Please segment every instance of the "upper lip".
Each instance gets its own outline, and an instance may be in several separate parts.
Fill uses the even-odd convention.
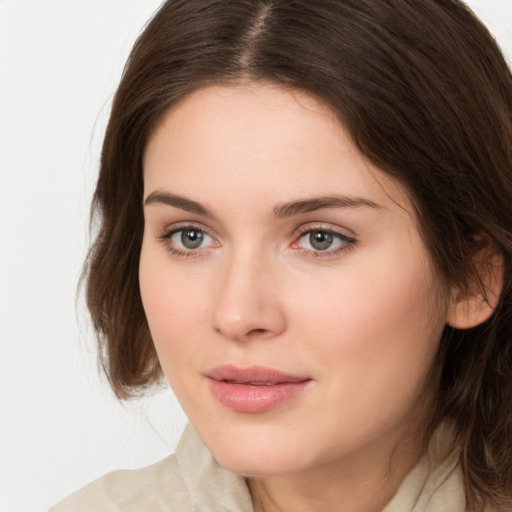
[[[257,383],[264,384],[271,384],[294,383],[310,380],[309,377],[290,374],[276,369],[261,366],[239,367],[232,365],[222,365],[214,368],[205,375],[209,378],[218,381],[225,381],[237,384],[253,384]]]

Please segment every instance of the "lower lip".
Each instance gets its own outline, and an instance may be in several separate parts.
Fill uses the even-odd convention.
[[[306,387],[310,381],[308,380],[299,382],[281,383],[273,385],[261,386],[254,386],[242,384],[236,384],[224,381],[220,381],[209,379],[210,388],[214,396],[224,405],[236,412],[255,413],[265,412],[273,409],[290,399],[301,393]]]

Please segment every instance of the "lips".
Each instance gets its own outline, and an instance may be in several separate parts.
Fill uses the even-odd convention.
[[[207,375],[211,392],[220,403],[237,412],[258,413],[269,411],[303,392],[311,381],[310,377],[288,374],[275,369],[257,366],[242,368],[229,365],[214,368]]]

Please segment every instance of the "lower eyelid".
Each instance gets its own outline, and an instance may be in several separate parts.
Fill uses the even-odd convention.
[[[182,225],[167,227],[160,232],[156,233],[155,237],[164,247],[170,254],[179,257],[183,257],[202,258],[211,250],[220,246],[219,242],[203,228],[192,224],[184,224]],[[176,235],[180,236],[180,234],[188,230],[199,231],[204,235],[204,246],[200,246],[196,248],[188,248],[181,243],[173,241],[173,239]]]
[[[352,249],[358,241],[353,237],[332,229],[319,227],[304,229],[295,239],[292,245],[293,248],[309,255],[315,258],[327,258],[339,255]],[[337,238],[336,247],[323,250],[313,248],[301,247],[300,240],[313,232],[323,232],[331,234],[336,240]]]
[[[221,244],[203,228],[193,224],[186,224],[171,227],[167,227],[155,233],[155,238],[164,243],[165,246],[168,251],[177,255],[197,255],[197,253],[206,251],[220,246]],[[317,257],[326,256],[332,256],[350,249],[357,243],[357,239],[354,237],[327,227],[317,226],[319,227],[308,227],[296,235],[295,240],[291,245],[292,248],[308,252]],[[210,239],[205,246],[194,249],[181,248],[178,246],[171,245],[171,240],[174,235],[187,230],[196,230],[201,232]],[[313,232],[323,232],[331,234],[337,241],[338,246],[333,249],[328,248],[324,250],[312,249],[301,247],[299,243],[302,238]]]

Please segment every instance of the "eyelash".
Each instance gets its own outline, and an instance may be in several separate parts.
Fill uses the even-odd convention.
[[[205,255],[204,251],[209,249],[200,247],[196,250],[192,249],[178,249],[172,246],[171,240],[174,235],[187,231],[195,231],[209,237],[213,240],[216,240],[208,234],[205,230],[198,226],[192,224],[188,224],[170,229],[166,229],[156,237],[163,242],[165,248],[174,256],[189,258],[193,258],[204,257]]]
[[[318,250],[302,249],[308,257],[329,259],[328,258],[337,256],[354,248],[357,242],[356,238],[344,234],[329,227],[321,226],[304,226],[299,232],[294,242],[291,244],[292,248],[296,248],[300,240],[313,233],[321,233],[330,235],[339,241],[340,245],[335,249]]]
[[[291,246],[294,249],[303,251],[308,257],[319,258],[326,258],[333,257],[350,250],[355,246],[357,242],[356,238],[349,236],[327,227],[319,226],[305,226],[300,230]],[[171,244],[170,241],[174,235],[188,231],[195,231],[214,240],[216,239],[208,234],[205,230],[198,226],[191,224],[187,224],[171,229],[167,229],[156,236],[161,241],[166,249],[173,255],[178,257],[193,258],[203,257],[206,255],[205,251],[209,251],[212,247],[192,249],[178,249]],[[328,248],[325,250],[312,250],[298,247],[299,241],[313,233],[321,233],[330,235],[339,242],[340,246],[333,250]]]

